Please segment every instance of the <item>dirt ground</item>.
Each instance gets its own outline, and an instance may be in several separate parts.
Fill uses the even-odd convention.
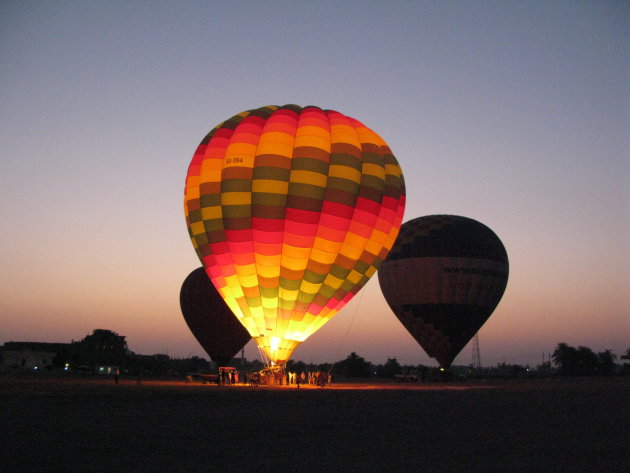
[[[452,383],[411,385],[389,384],[340,384],[327,388],[222,387],[171,381],[144,380],[142,386],[135,386],[135,379],[123,379],[117,386],[111,378],[64,378],[0,375],[0,472],[66,472],[153,472],[252,472],[626,472],[630,471],[630,378],[534,380],[467,384]]]

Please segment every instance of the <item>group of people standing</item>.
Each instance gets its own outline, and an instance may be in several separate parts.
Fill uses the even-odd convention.
[[[219,383],[222,385],[232,385],[238,383],[239,377],[238,371],[234,370],[222,370],[219,374]]]
[[[270,375],[268,384],[273,385],[285,385],[289,386],[294,385],[298,387],[306,384],[315,385],[323,387],[332,384],[332,374],[325,372],[300,372],[290,371],[286,372],[278,371]]]
[[[274,371],[252,372],[254,373],[244,372],[240,378],[237,370],[220,370],[218,383],[225,386],[239,383],[239,378],[243,385],[257,386],[263,384],[277,386],[294,386],[299,387],[308,384],[323,387],[332,384],[332,374],[328,372],[304,372],[286,371],[279,369]]]

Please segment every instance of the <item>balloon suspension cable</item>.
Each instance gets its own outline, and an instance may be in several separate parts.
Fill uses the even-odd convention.
[[[263,364],[266,367],[271,365],[270,361],[267,357],[265,353],[260,346],[256,345],[258,350],[259,356]]]
[[[359,297],[356,305],[353,311],[353,314],[349,324],[347,328],[343,338],[342,341],[339,346],[344,346],[347,338],[349,334],[351,328],[353,324],[354,319],[357,313],[363,297],[364,291],[360,291]],[[328,376],[331,373],[333,368],[336,363],[337,362],[333,361],[328,371]]]

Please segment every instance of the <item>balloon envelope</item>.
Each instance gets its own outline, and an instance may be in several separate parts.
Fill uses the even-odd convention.
[[[285,105],[263,107],[236,115],[211,130],[198,147],[189,166],[185,190],[185,213],[190,236],[197,253],[214,285],[256,342],[269,362],[282,364],[287,361],[295,348],[325,323],[348,302],[376,271],[392,246],[402,221],[405,198],[403,177],[397,161],[381,137],[358,121],[337,112],[312,106]]]
[[[414,219],[403,224],[398,238],[387,259],[380,268],[378,277],[383,294],[394,313],[405,327],[430,356],[436,359],[442,367],[447,368],[458,354],[490,316],[498,304],[506,288],[509,269],[507,253],[499,238],[488,227],[470,218],[448,215],[432,215]]]
[[[212,284],[205,272],[204,268],[200,267],[190,273],[183,283],[180,292],[180,305],[185,320],[192,333],[211,358],[221,366],[225,366],[245,345],[251,338],[249,334],[239,322]]]

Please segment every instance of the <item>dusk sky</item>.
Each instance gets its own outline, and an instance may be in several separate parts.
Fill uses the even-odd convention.
[[[408,189],[404,221],[438,212],[475,218],[494,230],[507,249],[511,274],[501,303],[479,333],[482,366],[503,362],[535,365],[560,342],[622,353],[630,346],[630,308],[629,3],[624,1],[235,1],[123,1],[1,1],[0,6],[0,264],[0,341],[70,342],[103,327],[126,336],[130,349],[141,354],[167,353],[171,356],[207,356],[186,326],[179,307],[179,290],[186,276],[200,265],[187,233],[183,207],[183,191],[188,164],[199,142],[212,127],[238,112],[271,104],[315,105],[354,117],[383,136],[400,162]],[[294,359],[310,362],[338,361],[353,351],[376,364],[394,356],[402,364],[436,365],[401,325],[386,304],[375,277],[337,316],[296,350]],[[471,364],[471,344],[456,357],[454,364]],[[245,357],[257,358],[255,346],[247,344]]]

